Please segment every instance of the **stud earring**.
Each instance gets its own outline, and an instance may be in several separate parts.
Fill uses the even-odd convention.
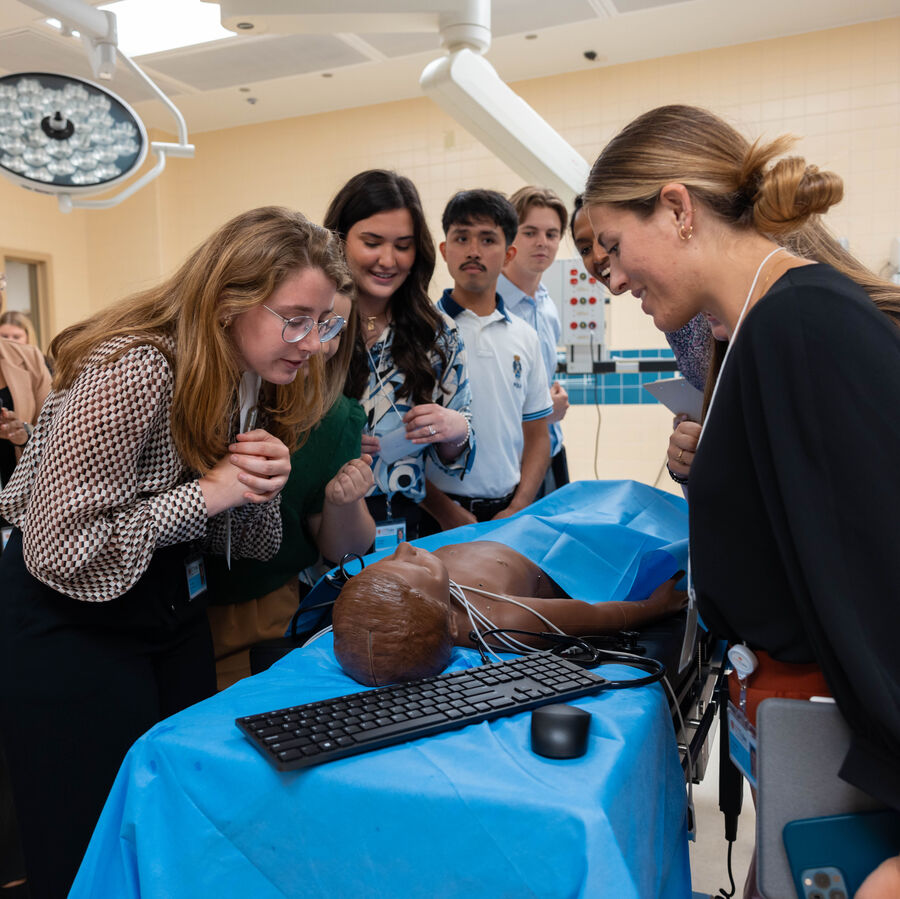
[[[680,238],[685,241],[692,239],[693,233],[693,227],[691,224],[686,231],[684,224],[682,223],[680,227],[679,234]]]

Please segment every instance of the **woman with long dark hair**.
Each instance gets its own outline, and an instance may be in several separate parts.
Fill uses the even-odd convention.
[[[371,170],[357,174],[346,183],[331,202],[323,224],[344,239],[346,256],[357,288],[359,336],[354,348],[345,392],[362,403],[368,419],[361,449],[373,456],[375,486],[366,501],[376,522],[394,521],[390,534],[407,540],[417,536],[421,502],[425,496],[425,458],[460,478],[471,466],[474,456],[474,441],[470,421],[470,397],[464,348],[453,323],[443,317],[426,293],[435,265],[435,250],[416,188],[408,178],[385,170]]]

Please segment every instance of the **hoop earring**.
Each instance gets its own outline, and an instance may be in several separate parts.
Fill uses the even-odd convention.
[[[686,232],[683,222],[680,227],[679,234],[680,238],[685,241],[692,239],[693,233],[693,227],[691,224]]]

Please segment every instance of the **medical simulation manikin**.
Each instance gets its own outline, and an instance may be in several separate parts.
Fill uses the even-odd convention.
[[[450,544],[430,552],[403,542],[393,554],[374,563],[348,581],[335,602],[333,618],[335,656],[345,671],[356,680],[371,687],[430,676],[441,672],[449,662],[453,645],[474,646],[469,633],[491,629],[565,633],[576,636],[637,628],[684,608],[686,594],[673,588],[678,576],[661,584],[644,600],[590,603],[572,599],[531,560],[501,543],[477,541],[463,544]],[[514,634],[517,640],[535,646],[534,640]]]

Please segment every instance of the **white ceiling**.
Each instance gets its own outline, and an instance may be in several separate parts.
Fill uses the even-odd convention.
[[[437,34],[344,34],[248,35],[142,57],[137,62],[175,102],[184,115],[191,133],[419,96],[418,78],[427,63],[443,53]],[[731,45],[898,16],[898,0],[618,0],[493,0],[492,9],[493,44],[486,56],[507,82]],[[79,40],[64,37],[42,22],[42,15],[17,0],[0,0],[0,74],[24,71],[48,71],[93,79]],[[136,107],[147,124],[172,131],[172,118],[139,80],[120,65],[110,88]],[[586,50],[597,54],[593,62],[584,57]]]

